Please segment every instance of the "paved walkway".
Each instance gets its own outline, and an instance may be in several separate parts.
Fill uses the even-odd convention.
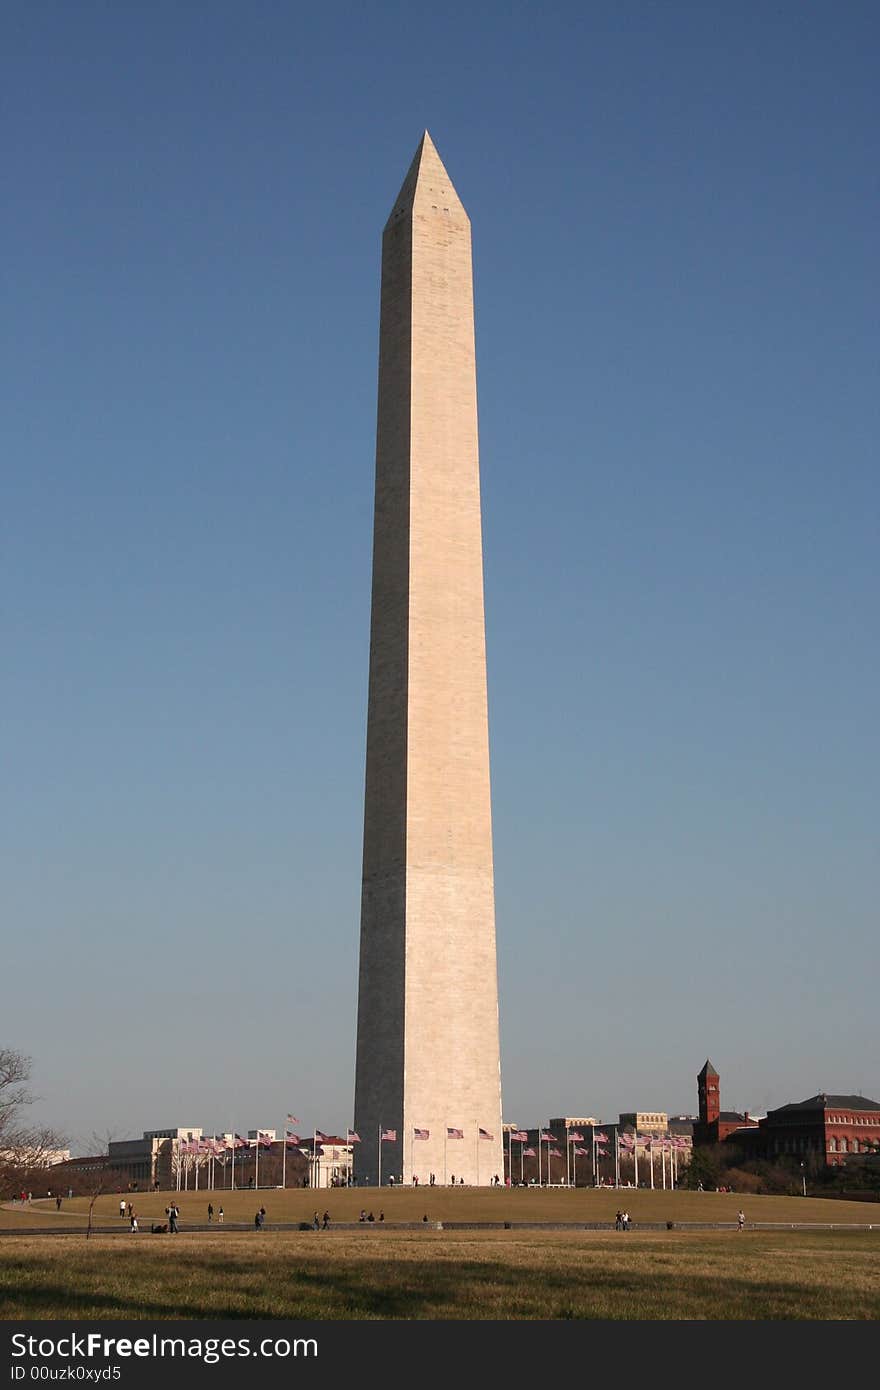
[[[569,1231],[613,1232],[614,1222],[460,1222],[456,1221],[402,1222],[341,1222],[332,1222],[328,1231],[427,1230],[474,1231],[519,1230],[564,1232]],[[746,1222],[746,1231],[826,1230],[841,1231],[877,1231],[880,1235],[880,1223],[778,1222]],[[707,1230],[737,1231],[738,1222],[633,1222],[627,1232],[620,1232],[621,1238],[636,1232],[657,1232],[671,1230],[686,1232]],[[221,1223],[179,1223],[179,1233],[219,1235],[229,1232],[257,1232],[252,1222],[227,1222]],[[32,1236],[85,1235],[86,1225],[54,1227],[24,1225],[20,1228],[8,1227],[0,1228],[0,1236]],[[267,1223],[261,1228],[261,1232],[307,1232],[315,1229],[309,1222]],[[113,1225],[92,1225],[91,1234],[124,1236],[133,1234],[126,1220]],[[154,1235],[145,1219],[137,1234]],[[5,1210],[22,1211],[20,1204],[3,1203]],[[82,1218],[82,1212],[72,1212],[69,1216]],[[315,1230],[317,1236],[327,1233]]]

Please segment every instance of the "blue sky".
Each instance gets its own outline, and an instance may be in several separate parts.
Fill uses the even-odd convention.
[[[3,227],[2,580],[2,1042],[33,1054],[39,1117],[80,1138],[180,1123],[237,1129],[281,1122],[287,1110],[326,1130],[350,1123],[353,1088],[381,230],[424,127],[429,128],[473,222],[504,1109],[520,1125],[559,1114],[696,1108],[695,1075],[708,1054],[722,1075],[722,1104],[759,1111],[825,1089],[879,1096],[877,1029],[878,550],[877,7],[866,3],[357,5],[32,3],[6,9],[2,137],[9,205]]]

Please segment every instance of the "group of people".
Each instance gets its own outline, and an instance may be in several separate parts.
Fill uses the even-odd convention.
[[[630,1216],[627,1210],[617,1210],[615,1220],[615,1230],[626,1231],[630,1230]]]
[[[139,1229],[137,1216],[133,1204],[129,1201],[127,1204],[125,1199],[120,1199],[119,1206],[119,1215],[120,1219],[128,1219],[130,1223],[130,1228],[131,1232],[136,1233]],[[56,1205],[60,1209],[60,1199],[56,1199]]]
[[[207,1208],[207,1219],[209,1224],[213,1222],[215,1212],[212,1202],[209,1202]],[[224,1224],[224,1210],[222,1204],[217,1211],[217,1218],[218,1224]]]

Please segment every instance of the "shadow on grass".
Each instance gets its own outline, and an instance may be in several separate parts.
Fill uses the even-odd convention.
[[[433,1264],[387,1261],[349,1263],[343,1268],[286,1260],[256,1269],[239,1261],[187,1258],[170,1266],[153,1262],[115,1269],[112,1257],[103,1267],[65,1266],[68,1283],[20,1259],[7,1264],[1,1277],[16,1312],[3,1315],[24,1318],[153,1318],[166,1320],[220,1317],[228,1320],[294,1318],[321,1320],[435,1319],[477,1320],[487,1318],[546,1320],[635,1319],[788,1320],[877,1317],[879,1299],[858,1292],[770,1279],[755,1281],[741,1275],[712,1277],[657,1269],[607,1268],[587,1272],[467,1261]]]

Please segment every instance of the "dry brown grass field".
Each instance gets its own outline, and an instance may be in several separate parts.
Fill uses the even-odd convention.
[[[181,1213],[181,1226],[206,1223],[208,1202],[224,1207],[226,1221],[252,1224],[257,1207],[265,1205],[267,1225],[311,1221],[315,1208],[329,1211],[333,1222],[356,1222],[361,1209],[385,1213],[386,1222],[413,1222],[428,1214],[429,1221],[578,1223],[613,1222],[617,1208],[626,1206],[634,1222],[734,1222],[741,1206],[749,1223],[824,1223],[880,1226],[880,1209],[876,1204],[800,1197],[752,1196],[706,1192],[595,1189],[456,1189],[419,1187],[407,1188],[310,1190],[204,1191],[175,1194]],[[0,1208],[0,1227],[24,1230],[44,1227],[81,1228],[87,1223],[88,1198],[64,1200],[58,1213],[53,1200],[35,1198],[32,1206]],[[94,1206],[93,1221],[127,1230],[118,1215],[120,1194],[133,1202],[143,1228],[162,1219],[171,1194],[166,1192],[121,1194],[117,1191],[100,1196]]]
[[[192,1234],[164,1237],[4,1237],[0,1249],[0,1308],[5,1319],[187,1319],[192,1318],[405,1319],[875,1319],[880,1313],[880,1241],[876,1233],[811,1231],[613,1233],[541,1231],[408,1231],[375,1228],[321,1232]]]
[[[871,1205],[786,1198],[738,1198],[736,1194],[621,1192],[435,1190],[259,1192],[269,1225],[262,1233],[251,1229],[258,1196],[252,1192],[182,1194],[180,1235],[151,1235],[149,1222],[163,1218],[169,1194],[133,1195],[142,1230],[134,1236],[118,1218],[118,1193],[98,1199],[96,1219],[119,1233],[84,1238],[85,1199],[25,1211],[2,1211],[6,1231],[0,1239],[0,1314],[4,1319],[245,1318],[348,1319],[875,1319],[880,1313],[880,1228],[867,1229]],[[638,1221],[732,1221],[741,1204],[750,1222],[784,1222],[788,1229],[638,1231]],[[627,1205],[636,1224],[634,1231],[553,1230],[555,1221],[612,1221],[618,1205]],[[545,1229],[437,1230],[436,1221],[543,1221]],[[226,1220],[248,1222],[248,1230],[192,1229],[205,1218],[208,1199],[225,1208]],[[331,1211],[329,1231],[271,1229],[272,1223],[308,1221],[316,1208]],[[864,1222],[863,1230],[794,1229],[794,1222]],[[361,1208],[385,1213],[385,1224],[337,1226],[356,1219]],[[38,1235],[45,1223],[65,1227],[71,1235]],[[411,1229],[393,1223],[420,1220],[427,1213],[430,1223]]]

